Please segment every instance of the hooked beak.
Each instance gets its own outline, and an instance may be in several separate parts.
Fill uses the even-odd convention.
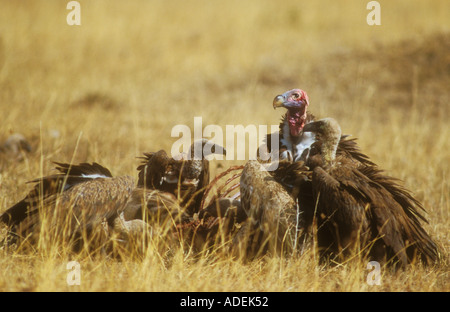
[[[284,105],[285,99],[283,95],[278,95],[274,98],[273,103],[273,108],[275,109],[279,107],[283,107]]]
[[[283,95],[278,95],[274,98],[273,103],[273,108],[275,109],[279,107],[283,107],[287,109],[294,108],[301,109],[307,106],[308,104],[306,100],[300,100],[296,101],[292,100],[286,100],[286,97]]]

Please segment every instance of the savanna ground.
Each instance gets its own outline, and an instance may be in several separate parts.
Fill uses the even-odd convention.
[[[370,26],[366,23],[367,1],[169,1],[81,1],[81,26],[70,26],[66,24],[67,1],[14,1],[0,0],[0,141],[13,132],[20,132],[30,140],[34,151],[21,162],[3,161],[0,171],[0,213],[19,200],[30,190],[27,181],[52,172],[52,161],[71,162],[98,162],[111,169],[114,175],[134,175],[139,156],[146,151],[169,150],[176,139],[171,137],[171,128],[179,123],[193,127],[194,116],[202,116],[204,125],[277,125],[283,111],[274,111],[271,104],[274,96],[291,88],[302,88],[309,93],[311,111],[318,117],[330,116],[338,120],[344,132],[359,138],[362,149],[388,173],[403,180],[427,209],[429,222],[425,227],[447,256],[449,247],[449,184],[450,34],[450,1],[381,1],[381,26]],[[269,258],[245,264],[217,252],[197,259],[175,247],[170,265],[163,261],[157,251],[150,250],[142,259],[117,260],[46,252],[26,253],[10,253],[0,250],[0,291],[187,291],[450,291],[447,260],[435,267],[416,266],[396,273],[383,269],[380,287],[366,284],[368,271],[364,263],[327,267],[318,266],[314,250],[291,259]],[[75,259],[81,264],[81,286],[68,286],[66,263]],[[240,161],[213,161],[211,165],[213,175]]]

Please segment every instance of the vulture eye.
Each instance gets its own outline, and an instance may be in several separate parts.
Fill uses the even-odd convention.
[[[294,93],[293,96],[294,99],[297,99],[301,96],[297,93]]]

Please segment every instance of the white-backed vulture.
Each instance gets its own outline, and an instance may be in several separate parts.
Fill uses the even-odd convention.
[[[8,237],[9,243],[18,242],[37,243],[42,225],[46,225],[52,236],[61,240],[79,243],[86,240],[95,241],[95,233],[103,233],[102,229],[108,233],[110,229],[135,232],[145,230],[150,226],[170,222],[174,223],[188,221],[192,216],[190,212],[200,205],[204,190],[209,178],[209,163],[203,156],[200,160],[176,160],[168,157],[164,151],[147,154],[143,163],[139,168],[139,178],[136,186],[132,177],[128,176],[113,177],[109,170],[96,163],[91,164],[85,163],[75,165],[56,163],[59,173],[32,181],[35,185],[31,192],[22,200],[5,211],[0,217],[0,221],[10,228]],[[178,190],[182,195],[178,196]]]
[[[338,261],[342,261],[356,255],[366,256],[380,262],[399,263],[402,267],[419,259],[426,263],[433,263],[439,258],[438,248],[420,224],[420,220],[427,221],[419,212],[424,211],[422,204],[412,196],[410,192],[400,185],[398,180],[388,176],[375,166],[370,166],[354,161],[345,155],[337,153],[338,146],[341,139],[341,130],[338,123],[334,119],[326,118],[306,125],[302,131],[315,133],[315,139],[310,156],[306,164],[313,170],[311,183],[315,206],[307,208],[316,210],[318,246],[323,259],[332,258]]]
[[[239,198],[240,193],[237,191],[239,187],[239,182],[235,182],[240,178],[243,166],[232,166],[219,174],[209,183],[205,190],[198,214],[195,214],[192,222],[188,224],[185,223],[179,226],[185,234],[184,239],[188,238],[192,243],[193,251],[205,251],[212,247],[224,247],[228,248],[237,231],[241,228],[242,223],[247,220],[247,214],[242,208]]]
[[[43,227],[51,241],[68,242],[74,243],[74,249],[79,249],[81,239],[90,238],[102,233],[101,229],[108,225],[112,226],[118,210],[124,206],[129,198],[135,186],[134,179],[128,176],[113,177],[108,169],[96,163],[91,164],[85,163],[75,165],[56,163],[59,173],[31,181],[35,185],[25,198],[5,211],[0,217],[0,221],[10,228],[8,236],[9,243],[24,243],[35,245],[42,239]]]
[[[145,185],[149,188],[151,188],[174,194],[179,198],[183,207],[185,207],[187,213],[192,216],[199,211],[201,202],[206,188],[210,181],[209,161],[205,158],[209,155],[202,155],[200,159],[196,159],[194,151],[195,141],[191,146],[188,155],[183,155],[178,161],[173,158],[169,158],[165,151],[162,150],[156,153],[146,153],[143,164],[138,167],[139,173],[138,185]],[[219,153],[225,155],[227,151],[222,147],[214,144],[203,138],[199,143],[199,147],[203,151],[206,144],[212,144],[210,151],[212,153]]]
[[[268,252],[271,254],[291,254],[295,251],[299,250],[303,245],[305,236],[305,221],[303,216],[296,203],[296,198],[292,196],[291,192],[278,182],[274,178],[258,161],[248,161],[243,170],[240,181],[241,203],[242,208],[246,213],[249,219],[237,235],[234,244],[235,251],[238,256],[249,259]]]

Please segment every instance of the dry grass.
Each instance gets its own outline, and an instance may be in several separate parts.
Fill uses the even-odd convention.
[[[233,0],[217,2],[196,0],[188,1],[81,1],[82,26],[67,26],[65,1],[12,1],[0,0],[0,141],[13,132],[20,132],[30,139],[35,151],[22,162],[2,164],[0,174],[0,212],[22,198],[30,188],[24,182],[53,171],[51,161],[96,161],[110,168],[114,175],[135,174],[136,159],[143,151],[169,150],[175,139],[170,137],[172,126],[179,124],[193,125],[193,116],[203,116],[203,125],[212,124],[277,124],[282,111],[272,111],[271,102],[275,95],[295,87],[305,88],[310,97],[312,111],[319,116],[331,116],[339,121],[344,131],[358,137],[363,150],[390,174],[403,180],[427,208],[430,222],[426,228],[449,256],[449,169],[450,49],[449,1],[381,1],[382,25],[369,27],[366,23],[365,1],[241,1]],[[98,258],[83,258],[55,253],[10,254],[0,250],[0,291],[121,291],[125,290],[152,291],[450,291],[447,259],[441,266],[430,268],[415,267],[398,273],[382,270],[382,286],[369,286],[366,282],[367,270],[365,264],[353,264],[332,268],[318,267],[313,251],[295,259],[272,258],[244,265],[219,254],[208,255],[199,260],[175,248],[169,265],[152,249],[140,260],[127,259],[120,261]],[[75,259],[81,263],[82,285],[70,287],[66,284],[66,262]],[[214,174],[236,162],[219,161],[211,164]]]

